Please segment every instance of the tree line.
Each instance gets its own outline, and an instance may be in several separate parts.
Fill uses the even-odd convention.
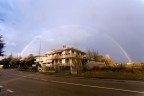
[[[3,65],[3,68],[17,68],[25,70],[29,69],[32,65],[33,63],[34,65],[34,61],[35,55],[34,57],[31,53],[29,56],[23,58],[21,57],[15,57],[12,55],[8,55],[10,56],[6,57],[0,61],[0,64]]]
[[[32,65],[33,63],[34,65],[34,61],[35,55],[34,57],[31,53],[30,55],[24,58],[20,57],[15,57],[12,55],[8,55],[10,56],[3,58],[5,59],[0,60],[0,65],[3,65],[3,68],[14,68],[25,69],[29,69]],[[1,57],[4,56],[4,51],[3,50],[5,46],[5,44],[3,40],[3,37],[4,36],[0,35],[0,55]]]

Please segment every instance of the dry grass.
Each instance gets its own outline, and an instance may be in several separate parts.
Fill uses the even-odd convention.
[[[87,72],[79,74],[79,76],[91,78],[102,78],[117,79],[122,79],[137,80],[144,80],[144,74],[135,74],[126,72],[122,72],[110,71],[90,71],[88,72]]]
[[[144,66],[140,64],[134,64],[136,65],[132,64],[134,65],[124,65],[112,66],[114,67],[110,66],[106,67],[107,68],[100,69],[96,68],[92,70],[85,72],[79,74],[79,76],[87,77],[92,78],[102,78],[117,79],[122,79],[137,80],[144,80]]]

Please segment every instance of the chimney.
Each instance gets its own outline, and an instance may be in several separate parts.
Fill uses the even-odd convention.
[[[63,48],[66,48],[66,45],[63,45]]]

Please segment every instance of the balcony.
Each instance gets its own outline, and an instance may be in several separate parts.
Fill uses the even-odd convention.
[[[52,59],[56,59],[69,58],[74,58],[78,56],[74,54],[69,54],[67,55],[61,55],[53,56]]]

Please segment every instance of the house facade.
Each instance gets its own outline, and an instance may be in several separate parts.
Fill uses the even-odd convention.
[[[41,65],[41,69],[39,69],[45,71],[50,70],[57,70],[57,68],[71,68],[79,64],[81,64],[82,59],[83,59],[86,54],[86,53],[78,49],[71,47],[67,47],[64,45],[62,49],[54,49],[43,54],[45,55],[41,56],[37,56],[35,59],[35,62],[40,64]]]

